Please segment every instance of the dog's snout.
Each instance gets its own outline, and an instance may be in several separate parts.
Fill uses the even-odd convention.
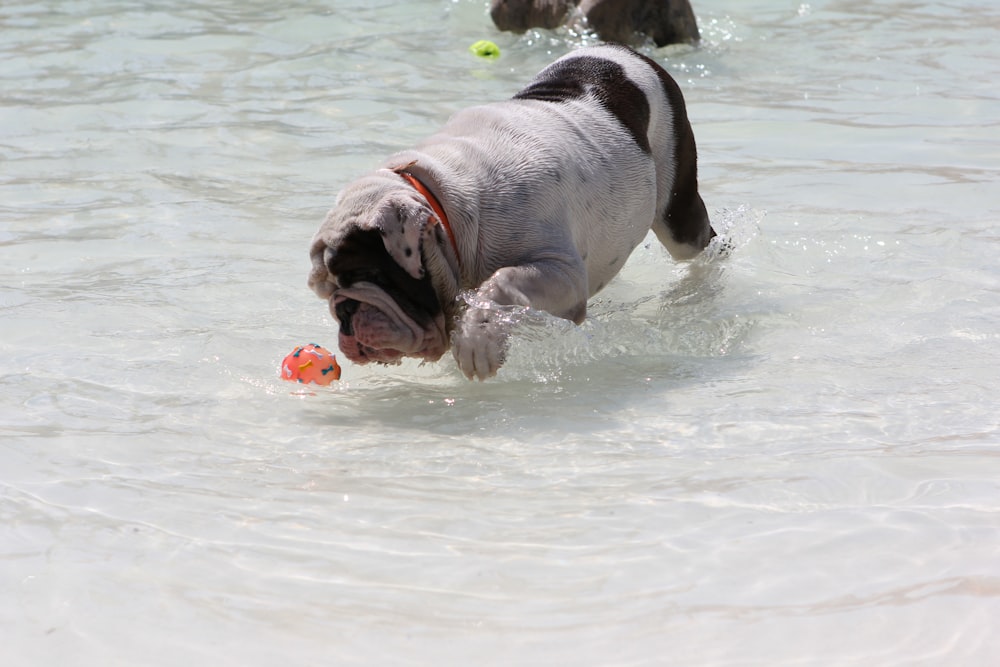
[[[335,309],[335,314],[340,324],[340,328],[342,333],[349,336],[353,335],[353,330],[351,320],[353,316],[359,308],[360,304],[358,301],[351,299],[344,299],[336,304]]]

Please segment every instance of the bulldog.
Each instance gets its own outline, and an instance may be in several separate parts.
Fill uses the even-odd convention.
[[[715,234],[698,191],[696,146],[680,89],[667,72],[652,60],[624,46],[603,45],[579,49],[550,64],[510,100],[460,110],[435,134],[413,149],[395,154],[374,171],[345,186],[312,241],[309,287],[326,302],[339,324],[339,348],[351,362],[393,364],[408,356],[436,362],[451,348],[460,370],[470,379],[492,377],[502,365],[512,322],[503,306],[534,308],[580,324],[585,318],[588,300],[614,277],[651,228],[675,260],[691,259],[704,249]]]

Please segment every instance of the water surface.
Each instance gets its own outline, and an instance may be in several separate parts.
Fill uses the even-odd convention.
[[[458,107],[510,96],[543,65],[591,39],[569,31],[496,34],[480,0],[171,3],[88,0],[52,4],[13,0],[0,9],[0,638],[12,664],[121,665],[427,664],[730,665],[992,665],[1000,653],[1000,434],[998,430],[1000,92],[1000,10],[992,2],[696,1],[703,45],[646,50],[681,82],[699,145],[703,197],[735,251],[673,264],[651,236],[591,308],[582,328],[537,318],[520,330],[507,367],[490,383],[468,383],[451,363],[374,368],[345,365],[341,384],[306,393],[277,379],[278,363],[296,344],[337,340],[327,308],[305,288],[308,242],[339,187],[434,130]],[[503,56],[494,62],[475,59],[466,47],[482,37],[498,42]]]

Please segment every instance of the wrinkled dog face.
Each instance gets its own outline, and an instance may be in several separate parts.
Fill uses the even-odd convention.
[[[399,266],[386,251],[380,233],[370,230],[359,230],[348,236],[336,252],[330,254],[327,268],[338,284],[330,299],[331,311],[340,324],[339,346],[347,357],[357,363],[377,362],[396,363],[404,356],[413,356],[436,362],[444,352],[446,347],[436,344],[438,327],[435,321],[442,313],[428,274],[417,280]]]
[[[423,258],[428,211],[411,197],[388,196],[374,202],[363,191],[360,197],[347,196],[330,214],[314,240],[312,250],[313,267],[308,284],[318,295],[329,300],[330,311],[339,322],[339,348],[354,363],[397,363],[405,356],[437,361],[449,347],[444,315],[429,273],[425,268]]]

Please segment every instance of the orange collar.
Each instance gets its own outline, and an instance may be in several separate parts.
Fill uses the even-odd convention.
[[[407,181],[415,190],[426,198],[439,222],[441,223],[449,239],[457,260],[461,265],[461,257],[459,253],[456,240],[453,231],[446,215],[438,200],[420,180],[410,173],[406,171],[398,171],[397,173]]]

